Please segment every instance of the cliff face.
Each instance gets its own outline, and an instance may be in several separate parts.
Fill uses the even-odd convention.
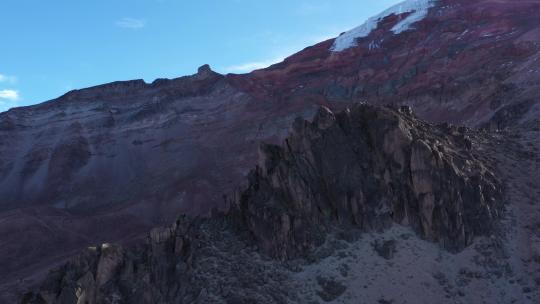
[[[149,85],[141,81],[119,82],[71,92],[56,100],[32,107],[14,109],[0,115],[0,233],[3,245],[0,249],[0,298],[19,286],[38,275],[71,254],[93,244],[111,241],[129,241],[144,234],[153,226],[172,223],[179,213],[205,214],[213,206],[220,205],[224,193],[237,183],[255,160],[255,153],[245,153],[257,137],[259,123],[264,120],[264,110],[251,111],[252,118],[245,121],[241,119],[253,104],[251,98],[228,84],[224,77],[203,67],[197,74],[173,80],[157,80]],[[271,135],[262,135],[270,140]]]
[[[320,237],[329,223],[357,227],[366,231],[386,228],[393,222],[411,226],[423,238],[441,243],[448,250],[460,250],[470,244],[474,236],[486,233],[501,210],[500,189],[496,177],[472,155],[472,143],[467,129],[448,126],[433,127],[414,118],[410,113],[410,108],[404,106],[399,112],[388,108],[374,108],[364,104],[335,115],[325,107],[319,110],[312,123],[300,119],[295,121],[292,133],[282,146],[263,145],[260,150],[259,167],[249,175],[249,186],[234,201],[235,211],[260,242],[261,247],[269,254],[283,258],[294,256],[320,243]]]
[[[128,249],[112,245],[104,245],[92,249],[51,273],[37,294],[28,294],[22,303],[189,303],[195,300],[204,303],[242,293],[251,294],[263,302],[280,302],[295,296],[284,293],[279,283],[279,263],[261,259],[260,254],[283,260],[307,257],[323,244],[328,235],[339,230],[360,236],[362,231],[385,230],[395,223],[411,227],[422,238],[437,242],[446,249],[459,252],[472,242],[474,237],[491,233],[502,209],[500,183],[475,155],[475,148],[469,136],[473,131],[446,125],[434,126],[416,119],[409,108],[381,108],[365,105],[359,105],[336,115],[326,108],[321,108],[311,123],[300,118],[295,121],[292,133],[281,146],[261,145],[259,166],[250,173],[247,184],[230,197],[230,210],[225,214],[216,214],[208,219],[180,218],[172,227],[153,229],[144,245]],[[208,289],[221,283],[235,287],[231,290]],[[251,272],[263,268],[264,262],[273,265],[260,273]],[[266,275],[272,277],[262,283],[256,281]],[[256,257],[243,257],[242,254],[255,254]],[[239,254],[238,248],[248,248]],[[243,284],[241,280],[255,281]]]

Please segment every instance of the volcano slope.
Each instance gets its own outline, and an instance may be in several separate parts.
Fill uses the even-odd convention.
[[[141,80],[117,82],[70,92],[57,99],[34,106],[14,109],[0,115],[0,300],[6,295],[23,292],[27,286],[39,281],[51,266],[57,265],[85,247],[104,242],[127,243],[142,236],[153,226],[172,223],[178,214],[205,215],[214,207],[223,209],[227,205],[222,195],[239,184],[257,159],[257,147],[260,142],[281,143],[296,116],[311,117],[320,104],[337,111],[359,102],[382,105],[390,103],[411,105],[418,116],[430,122],[447,122],[474,127],[517,130],[534,122],[539,117],[540,75],[540,25],[538,0],[441,0],[430,2],[421,18],[415,18],[405,31],[396,32],[393,28],[418,13],[393,9],[379,17],[374,27],[363,36],[358,36],[348,48],[334,49],[335,40],[351,36],[352,32],[308,48],[269,68],[242,75],[220,75],[203,65],[195,75],[170,80],[160,79],[148,84]]]
[[[228,198],[230,209],[207,218],[181,217],[170,227],[152,229],[145,243],[129,247],[107,244],[91,248],[68,263],[52,271],[38,291],[24,295],[23,303],[380,303],[533,303],[539,294],[535,286],[539,281],[537,225],[531,225],[540,211],[537,204],[514,187],[534,187],[530,174],[539,161],[532,151],[538,149],[540,124],[531,125],[525,136],[517,139],[509,134],[491,134],[445,124],[431,125],[415,118],[408,107],[378,107],[359,105],[336,115],[326,108],[320,108],[312,122],[297,118],[290,135],[281,146],[261,145],[259,164],[249,175],[247,183]],[[517,163],[523,164],[520,179],[504,180],[515,173],[498,174]],[[502,193],[503,183],[508,187],[507,196]],[[510,200],[505,209],[504,197]],[[497,162],[505,166],[492,167]]]

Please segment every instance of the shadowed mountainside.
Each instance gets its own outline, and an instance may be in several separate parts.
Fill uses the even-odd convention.
[[[470,130],[442,125],[436,127],[417,120],[410,113],[410,108],[394,109],[361,105],[335,115],[326,108],[320,108],[312,123],[301,119],[296,120],[291,134],[282,145],[261,145],[259,166],[249,174],[248,185],[232,196],[230,212],[205,219],[180,218],[169,228],[156,228],[150,234],[147,243],[128,249],[108,244],[92,248],[50,274],[37,295],[28,294],[23,303],[199,303],[236,302],[229,295],[241,295],[241,303],[249,302],[245,295],[253,296],[256,303],[284,303],[288,300],[298,301],[294,292],[286,293],[278,286],[280,279],[276,278],[256,287],[251,284],[212,289],[208,287],[224,281],[237,282],[244,276],[256,282],[263,273],[244,274],[234,252],[239,247],[257,248],[262,254],[283,260],[308,256],[323,245],[329,234],[339,229],[351,239],[361,237],[361,231],[383,231],[398,223],[409,226],[423,238],[437,242],[446,249],[460,251],[472,243],[475,237],[492,233],[502,210],[500,183],[481,160],[476,158]],[[269,261],[268,273],[279,273],[280,263]],[[214,260],[213,267],[224,268],[217,272],[208,268],[207,260]],[[243,262],[260,268],[258,258]],[[215,259],[224,254],[230,257],[229,261]]]

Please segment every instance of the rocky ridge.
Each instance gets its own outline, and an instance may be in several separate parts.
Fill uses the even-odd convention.
[[[421,238],[439,243],[441,247],[453,251],[459,251],[470,245],[475,237],[491,233],[502,211],[500,183],[476,155],[470,136],[476,131],[447,125],[434,126],[416,119],[409,108],[378,107],[359,105],[336,115],[326,108],[321,108],[311,122],[299,118],[294,123],[291,134],[282,145],[261,145],[259,165],[249,174],[247,185],[227,198],[231,208],[224,214],[218,212],[208,219],[180,217],[172,227],[152,229],[146,243],[130,248],[107,244],[91,248],[67,264],[51,272],[37,293],[26,295],[22,303],[212,303],[220,302],[235,303],[267,303],[302,302],[294,292],[287,291],[281,282],[287,279],[286,273],[295,258],[308,259],[337,231],[344,238],[360,238],[362,231],[381,231],[391,227],[393,223],[411,227]],[[332,281],[320,283],[332,289]]]
[[[423,238],[438,242],[448,250],[459,251],[472,242],[473,237],[490,231],[494,219],[498,217],[501,209],[499,184],[494,175],[471,154],[472,144],[467,129],[444,125],[435,128],[414,118],[409,107],[402,107],[398,112],[388,108],[377,108],[366,105],[359,105],[336,115],[326,108],[320,108],[312,123],[302,119],[295,120],[291,133],[282,146],[261,145],[259,165],[249,176],[249,186],[233,200],[233,209],[257,238],[267,253],[280,258],[287,258],[303,252],[319,243],[316,236],[321,235],[328,223],[358,227],[364,230],[379,230],[388,227],[393,222],[411,226]]]

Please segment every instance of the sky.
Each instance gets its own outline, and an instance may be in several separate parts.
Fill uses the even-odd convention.
[[[195,73],[198,67],[204,64],[210,64],[213,70],[222,73],[244,73],[276,63],[306,47],[336,36],[363,23],[368,18],[401,1],[399,0],[0,0],[0,113],[12,107],[31,105],[55,98],[71,90],[119,80],[141,79],[150,82],[157,78],[173,78]]]

